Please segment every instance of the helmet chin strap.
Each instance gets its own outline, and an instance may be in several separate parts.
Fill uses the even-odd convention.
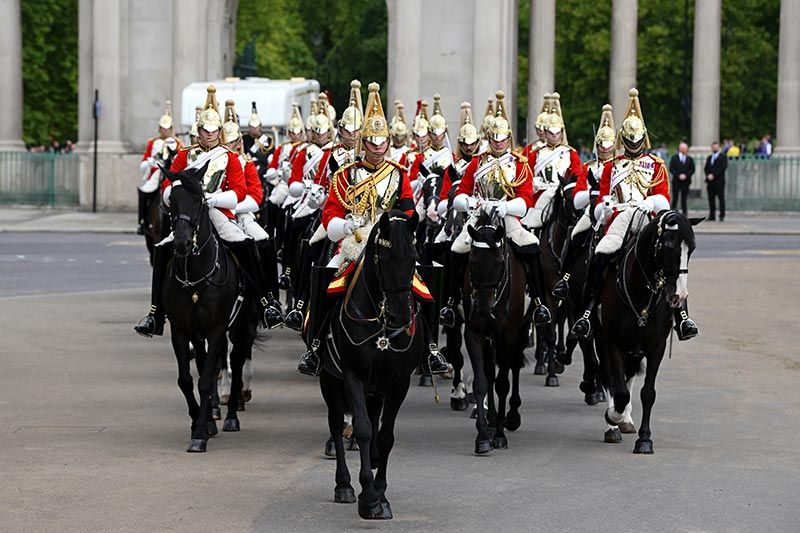
[[[634,143],[626,138],[622,137],[623,146],[626,157],[636,157],[642,154],[644,145],[644,137],[638,143]]]

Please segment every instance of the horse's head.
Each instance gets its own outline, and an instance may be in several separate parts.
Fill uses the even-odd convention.
[[[186,257],[196,244],[198,230],[206,213],[202,177],[207,169],[208,163],[204,167],[197,169],[187,169],[179,173],[173,173],[162,167],[162,172],[170,179],[172,186],[170,197],[170,215],[174,236],[174,243],[176,254],[180,257]]]
[[[484,214],[479,217],[477,227],[468,226],[467,229],[472,240],[472,246],[469,255],[469,267],[470,282],[473,292],[472,304],[480,316],[488,316],[493,313],[496,302],[497,294],[505,274],[505,263],[507,259],[506,247],[504,245],[504,227],[500,224],[492,224],[492,218]]]
[[[679,307],[688,296],[688,261],[695,248],[695,239],[693,227],[704,219],[690,219],[676,211],[664,211],[656,219],[656,242],[654,250],[657,262],[662,264],[667,302],[673,307]],[[658,254],[662,255],[659,262]]]
[[[410,217],[401,211],[393,210],[383,214],[371,235],[370,246],[383,302],[383,310],[386,326],[390,328],[399,328],[409,326],[413,320],[412,297],[411,290],[415,269],[417,255],[415,245],[415,233],[420,219],[416,212]]]

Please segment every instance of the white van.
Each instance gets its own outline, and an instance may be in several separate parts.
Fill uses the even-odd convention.
[[[183,131],[188,131],[195,120],[196,107],[205,104],[208,85],[213,84],[217,89],[216,97],[220,107],[219,112],[223,114],[226,100],[234,100],[242,129],[246,131],[251,113],[252,102],[256,102],[258,113],[262,122],[262,132],[276,136],[276,142],[281,142],[279,135],[289,120],[293,103],[299,103],[303,118],[308,115],[311,101],[320,93],[319,81],[302,78],[294,78],[287,80],[277,80],[255,77],[240,79],[233,76],[222,80],[191,83],[183,89],[181,102],[180,119]]]

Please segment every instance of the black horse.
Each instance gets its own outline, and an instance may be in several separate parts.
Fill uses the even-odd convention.
[[[178,385],[186,399],[192,423],[188,452],[202,452],[206,450],[208,437],[217,434],[216,424],[211,415],[211,398],[215,390],[217,372],[227,353],[227,333],[230,323],[232,384],[223,431],[238,431],[240,427],[236,412],[239,403],[242,385],[242,368],[256,338],[257,308],[253,298],[243,298],[243,279],[232,255],[222,244],[211,227],[201,179],[205,172],[205,168],[186,170],[177,175],[164,170],[172,183],[170,216],[174,234],[174,258],[170,263],[163,287],[163,305],[170,322],[171,339],[178,363]],[[195,397],[190,369],[190,341],[193,347],[199,378],[198,384],[199,404]]]
[[[521,425],[519,385],[519,373],[525,363],[524,350],[527,344],[532,308],[525,312],[525,294],[526,278],[524,265],[511,250],[506,238],[503,225],[484,212],[479,217],[475,227],[468,226],[468,231],[473,241],[464,288],[464,303],[466,318],[464,339],[472,365],[474,376],[473,388],[476,399],[477,410],[475,455],[489,454],[493,448],[508,448],[504,428],[514,432]],[[505,404],[510,389],[511,395],[507,417]],[[483,403],[488,394],[488,416]],[[494,405],[495,390],[498,398],[497,409]],[[495,365],[498,370],[495,380]]]
[[[353,434],[359,447],[361,464],[359,478],[362,490],[358,498],[358,513],[362,519],[392,519],[391,507],[385,495],[388,458],[393,446],[396,417],[409,389],[410,377],[425,349],[423,323],[412,295],[416,256],[414,237],[418,224],[418,214],[409,217],[399,210],[383,214],[369,235],[367,244],[344,299],[330,314],[330,334],[326,343],[325,369],[320,376],[320,387],[328,409],[329,430],[336,447],[336,484],[334,496],[337,503],[352,503],[356,500],[345,458],[342,434],[344,413],[349,407],[353,415]],[[374,477],[371,469],[378,469]]]
[[[686,287],[689,258],[696,245],[692,227],[703,219],[689,219],[676,211],[663,211],[624,246],[620,254],[616,274],[607,276],[601,293],[602,315],[602,327],[597,328],[598,342],[602,347],[598,354],[604,371],[603,382],[608,392],[610,405],[605,414],[606,422],[612,427],[606,434],[606,442],[620,441],[621,437],[613,428],[624,421],[624,414],[630,401],[630,385],[646,359],[645,378],[641,393],[643,412],[634,453],[653,454],[650,426],[650,415],[656,397],[655,382],[673,322],[673,311],[688,294]],[[609,439],[609,432],[616,433],[617,439]]]

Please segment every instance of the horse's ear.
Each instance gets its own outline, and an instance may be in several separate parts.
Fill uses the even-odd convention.
[[[177,175],[176,174],[171,172],[167,166],[163,165],[158,165],[163,175],[167,178],[172,182],[176,181],[177,177]]]
[[[477,231],[473,226],[468,224],[467,227],[468,234],[469,234],[473,241],[480,241],[478,232]]]
[[[205,175],[207,170],[210,163],[210,159],[200,169],[196,168],[184,170],[183,173],[188,177],[195,179],[199,181]]]
[[[409,218],[407,222],[407,226],[409,230],[412,234],[415,233],[418,226],[419,220],[419,216],[417,212],[416,213],[416,209],[410,218]]]
[[[381,216],[379,220],[379,229],[384,235],[388,228],[389,224],[389,217],[390,219],[388,212],[384,212]]]
[[[497,226],[494,231],[493,239],[495,243],[501,243],[505,232],[505,230],[503,226]]]
[[[691,225],[691,226],[695,226],[699,224],[703,221],[704,221],[706,217],[697,217],[693,218],[690,218],[688,219]]]

